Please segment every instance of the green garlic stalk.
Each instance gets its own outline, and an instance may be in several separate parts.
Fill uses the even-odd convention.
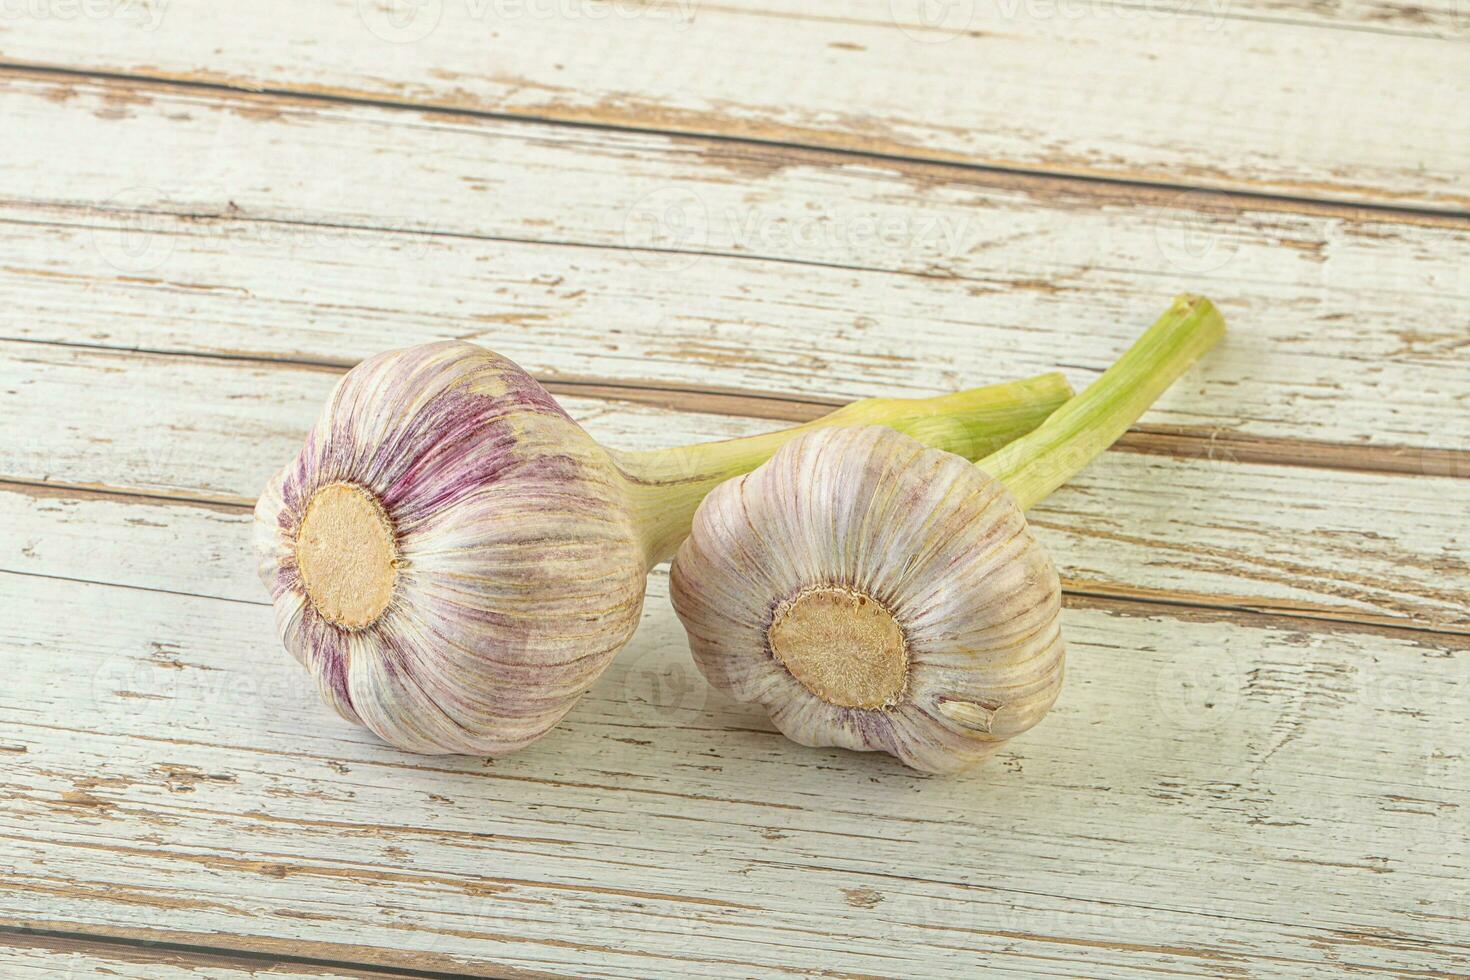
[[[1224,336],[1224,321],[1216,308],[1206,299],[1183,295],[1133,346],[1080,396],[1073,398],[1031,433],[1012,442],[980,461],[979,466],[1004,484],[1023,510],[1030,510],[1120,438],[1132,423],[1196,360]]]
[[[867,398],[849,404],[804,425],[738,439],[644,452],[612,452],[613,460],[628,482],[626,497],[642,533],[649,565],[670,558],[688,533],[696,508],[711,489],[762,464],[786,442],[823,428],[880,425],[968,459],[980,459],[1033,430],[1073,397],[1072,389],[1060,373],[1053,373],[927,398]]]

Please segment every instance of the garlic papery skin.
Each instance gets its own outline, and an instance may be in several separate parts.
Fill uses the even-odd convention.
[[[398,747],[412,752],[499,755],[522,748],[551,729],[629,640],[640,618],[647,570],[682,540],[704,491],[765,461],[784,441],[828,423],[823,420],[782,433],[652,453],[615,453],[597,444],[535,380],[507,359],[469,343],[443,342],[384,353],[362,362],[340,380],[299,454],[270,481],[256,505],[254,537],[261,577],[271,592],[280,640],[315,679],[323,697],[338,713]],[[833,413],[838,420],[881,419],[980,456],[1033,429],[1071,394],[1058,375],[928,399],[873,399]]]
[[[766,464],[709,492],[671,569],[671,597],[699,668],[713,685],[741,701],[762,704],[779,730],[800,744],[885,752],[921,772],[952,773],[971,766],[1040,721],[1058,696],[1064,675],[1060,578],[1022,513],[1114,442],[1169,384],[1224,334],[1223,320],[1209,301],[1183,296],[1112,368],[1038,427],[976,464],[890,429],[872,427],[816,431],[785,444]]]
[[[381,354],[358,365],[340,381],[297,458],[270,481],[256,506],[255,538],[261,577],[271,589],[281,641],[316,679],[323,697],[338,713],[401,748],[416,752],[498,754],[523,746],[554,725],[633,631],[641,610],[646,566],[642,541],[623,500],[621,479],[609,458],[534,380],[506,359],[468,344],[442,343]]]

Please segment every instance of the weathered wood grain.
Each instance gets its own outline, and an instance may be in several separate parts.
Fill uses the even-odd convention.
[[[1470,507],[1470,481],[1248,464],[1206,455],[1178,459],[1110,452],[1032,514],[1069,587],[1085,592],[1284,611],[1461,632],[1470,630],[1470,545],[1460,516]],[[246,507],[272,472],[292,457],[340,373],[334,369],[0,343],[0,409],[17,423],[0,456],[0,478],[212,501]],[[772,428],[768,420],[671,411],[653,406],[565,397],[564,405],[610,447],[649,449],[683,441],[734,437]],[[73,524],[73,534],[86,535],[90,521],[66,518],[75,501],[16,488],[0,496],[17,539],[39,524]],[[122,582],[135,584],[127,569],[168,562],[130,557],[126,543],[176,532],[142,523],[107,544]],[[217,560],[226,576],[232,562],[246,562],[243,526],[233,534],[239,549]],[[154,578],[136,584],[196,592],[185,581]],[[236,578],[218,594],[240,599],[256,594]],[[84,536],[63,564],[91,560]],[[222,545],[175,539],[178,545],[216,553]],[[224,529],[244,516],[222,513],[210,517]],[[99,413],[96,392],[106,392],[107,410]],[[24,542],[12,539],[9,555],[24,551]],[[1192,391],[1199,382],[1187,376],[1180,392]]]
[[[387,346],[452,334],[488,341],[542,376],[848,398],[885,388],[930,392],[1004,374],[1075,365],[1081,382],[1105,366],[1174,293],[1208,291],[1229,314],[1233,338],[1207,362],[1212,397],[1169,407],[1157,422],[1318,444],[1470,450],[1469,321],[1470,222],[1388,220],[1342,209],[1296,214],[1208,195],[1133,196],[860,163],[813,154],[799,161],[724,156],[706,143],[481,120],[417,118],[368,107],[324,107],[117,85],[9,78],[8,123],[31,134],[0,165],[7,234],[0,247],[0,280],[13,300],[4,335],[347,363]],[[48,163],[98,125],[109,133],[109,155],[51,176]]]
[[[884,391],[919,394],[1050,369],[1060,362],[1080,386],[1097,375],[1159,311],[1182,282],[1144,283],[1116,291],[1107,283],[1039,302],[1004,285],[978,291],[972,283],[709,258],[677,277],[651,272],[627,251],[375,236],[358,264],[361,233],[323,231],[307,236],[318,244],[283,251],[249,223],[175,223],[174,229],[145,237],[123,223],[10,225],[14,257],[0,273],[14,308],[2,335],[108,346],[311,360],[344,366],[384,348],[453,335],[493,346],[544,378],[649,387],[781,393],[828,402]],[[1470,455],[1463,300],[1452,294],[1403,304],[1389,291],[1380,305],[1347,319],[1354,297],[1344,293],[1299,318],[1300,303],[1221,292],[1233,333],[1199,370],[1216,397],[1178,398],[1161,407],[1153,422],[1194,437],[1193,450],[1217,430],[1229,438],[1281,440],[1280,455],[1309,457],[1320,444],[1346,461],[1374,465],[1375,449],[1413,458],[1426,452]],[[96,250],[129,244],[177,248],[167,265],[137,276],[109,266]],[[394,266],[398,250],[416,254],[408,268]]]
[[[111,941],[93,937],[60,935],[0,929],[0,960],[8,979],[42,978],[46,980],[82,980],[101,976],[140,980],[244,980],[265,975],[276,980],[416,980],[411,973],[379,971],[369,967],[341,964],[307,963],[266,955],[248,957],[172,947],[156,943]]]
[[[145,1],[98,5],[30,4],[0,18],[0,665],[0,972],[7,976],[243,977],[844,976],[1470,974],[1470,720],[1470,538],[1470,192],[1468,22],[1454,0],[942,4],[926,8],[966,20],[921,26],[917,3],[858,0],[821,15],[791,3],[422,4],[436,29],[399,45],[373,35],[420,28],[372,0],[226,7]],[[503,350],[547,380],[598,437],[630,449],[758,431],[874,391],[919,394],[1059,366],[1084,385],[1180,290],[1212,294],[1231,316],[1232,336],[1127,438],[1033,516],[1066,577],[1070,680],[1054,715],[988,766],[959,780],[923,779],[882,758],[800,749],[702,683],[655,573],[640,634],[562,726],[528,752],[499,761],[405,756],[330,716],[276,642],[248,552],[248,504],[269,471],[290,455],[343,367],[380,348],[457,335]]]
[[[193,0],[139,3],[132,17],[37,17],[0,21],[0,54],[6,62],[139,75],[252,89],[275,89],[608,126],[696,133],[1121,180],[1208,186],[1431,208],[1466,208],[1465,161],[1470,158],[1470,120],[1442,109],[1470,101],[1462,42],[1241,18],[1201,16],[1109,4],[959,3],[936,9],[898,0],[875,18],[733,2],[713,6],[694,2],[525,4],[433,2],[408,6],[336,0],[303,6],[283,0],[229,7]]]
[[[1199,35],[1207,40],[1216,23],[1224,20],[1277,21],[1291,25],[1451,39],[1470,38],[1470,25],[1454,0],[1431,0],[1421,5],[1393,0],[1344,0],[1334,3],[1303,3],[1290,0],[1148,0],[1110,1],[1103,6],[1120,20],[1142,23],[1178,17],[1194,18]],[[842,7],[851,19],[878,22],[927,22],[917,5],[884,0],[847,0]],[[1083,4],[1062,2],[1036,3],[1030,9],[1037,18],[1076,18]],[[942,33],[947,22],[951,30],[966,13],[966,5],[948,11],[931,10],[928,19]],[[761,0],[761,11],[794,13],[805,12],[796,0]],[[1020,5],[996,2],[991,5],[1004,16]]]
[[[510,355],[542,377],[691,389],[775,392],[830,402],[886,390],[925,393],[1065,364],[1080,385],[1106,366],[1178,291],[1208,292],[1228,312],[1232,336],[1202,367],[1212,397],[1173,400],[1150,419],[1179,433],[1290,441],[1275,455],[1470,473],[1470,271],[1470,221],[1395,220],[1339,208],[1294,212],[1207,195],[1131,195],[898,164],[880,166],[823,155],[744,157],[710,142],[595,132],[122,85],[9,77],[5,125],[31,134],[0,161],[0,212],[8,242],[0,279],[10,309],[0,336],[348,364],[382,348],[450,335],[480,340]],[[52,162],[80,139],[105,139],[109,154],[56,170]]]
[[[453,335],[487,342],[546,378],[790,394],[829,402],[879,391],[928,392],[1066,364],[1080,384],[1105,367],[1176,291],[1208,291],[1230,316],[1231,339],[1202,366],[1208,397],[1176,398],[1151,417],[1156,426],[1305,443],[1297,455],[1341,457],[1357,445],[1410,458],[1423,449],[1470,455],[1469,319],[1470,222],[1394,220],[1338,208],[1294,213],[1209,195],[1132,195],[832,158],[731,157],[714,143],[391,112],[51,79],[12,78],[0,108],[28,137],[0,161],[0,283],[10,301],[3,336],[348,364],[385,347]],[[49,162],[95,129],[109,133],[109,155],[55,173]],[[1452,457],[1432,472],[1470,471]]]
[[[801,749],[776,736],[755,710],[723,701],[692,670],[657,575],[641,633],[556,733],[524,753],[497,761],[408,757],[327,716],[296,666],[272,644],[267,606],[5,574],[0,642],[16,681],[0,695],[0,743],[7,755],[0,851],[13,873],[0,888],[0,918],[56,917],[113,931],[149,924],[166,909],[170,929],[249,949],[254,937],[346,945],[377,963],[500,965],[634,977],[670,970],[708,976],[779,972],[936,976],[986,969],[1033,974],[1172,969],[1213,975],[1467,968],[1464,809],[1470,801],[1464,766],[1468,652],[1462,640],[1264,625],[1108,605],[1068,609],[1069,686],[1053,716],[987,768],[955,780],[919,778],[880,758]]]

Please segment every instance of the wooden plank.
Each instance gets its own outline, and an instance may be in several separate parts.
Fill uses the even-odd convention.
[[[413,974],[380,971],[367,967],[292,962],[268,956],[248,958],[146,942],[127,943],[84,937],[0,930],[0,960],[9,979],[44,978],[51,980],[105,976],[136,980],[248,980],[266,973],[273,980],[400,980]]]
[[[200,0],[124,3],[135,16],[13,19],[0,22],[0,54],[10,64],[65,67],[260,90],[271,89],[625,128],[663,130],[1117,180],[1192,185],[1427,208],[1466,209],[1470,119],[1442,108],[1470,102],[1462,42],[1240,18],[1199,16],[1107,4],[1010,3],[946,5],[943,20],[904,0],[872,20],[855,13],[814,14],[793,4],[775,9],[737,1],[714,6],[674,0],[643,5],[585,4],[426,3],[404,8],[342,0],[306,6],[281,0],[226,8]],[[760,71],[751,73],[751,52],[760,52]]]
[[[1250,464],[1204,455],[1179,459],[1110,452],[1032,515],[1071,589],[1092,593],[1274,610],[1462,632],[1470,629],[1470,599],[1458,585],[1470,574],[1470,542],[1459,516],[1470,509],[1470,481]],[[0,478],[127,491],[247,506],[272,472],[291,458],[336,379],[335,370],[198,358],[165,357],[22,344],[0,344],[0,410],[16,421],[1,454]],[[224,535],[208,546],[181,541],[146,515],[105,546],[118,556],[114,581],[185,591],[200,591],[232,598],[258,598],[249,576],[242,514],[204,512]],[[675,431],[686,441],[734,437],[772,428],[767,420],[671,411],[653,406],[564,397],[566,408],[607,445],[640,450],[667,445]],[[47,574],[72,576],[91,561],[90,520],[77,515],[83,502],[20,488],[3,495],[8,561],[24,560],[29,528],[54,527],[70,541]],[[167,579],[168,547],[205,548],[215,573]],[[96,505],[123,514],[131,504],[120,501]],[[147,539],[157,554],[136,552]],[[97,411],[99,391],[109,410]]]
[[[89,930],[135,945],[156,941],[287,957],[262,968],[285,975],[357,975],[362,961],[393,975],[808,975],[1464,973],[1470,966],[1465,834],[1466,540],[1457,524],[1470,484],[1246,464],[1260,458],[1466,473],[1465,222],[1201,195],[1137,194],[997,174],[952,181],[957,169],[692,140],[126,84],[80,85],[63,105],[42,102],[65,87],[24,77],[22,98],[0,100],[0,128],[27,135],[0,166],[8,338],[0,347],[0,474],[28,482],[0,486],[0,571],[0,657],[0,923]],[[1230,373],[1192,378],[1178,402],[1232,389],[1229,405],[1174,404],[1133,446],[1160,456],[1110,454],[1036,518],[1069,577],[1073,671],[1064,705],[1028,742],[959,784],[915,778],[880,760],[801,750],[780,740],[760,716],[711,694],[689,666],[658,575],[640,638],[552,741],[515,760],[423,760],[394,753],[328,718],[273,642],[249,564],[244,503],[294,445],[340,367],[375,348],[473,330],[578,396],[569,407],[612,443],[650,447],[676,429],[707,438],[740,433],[882,381],[916,393],[1067,361],[1080,384],[1111,358],[1168,293],[1214,279],[1239,291],[1248,347],[1224,351]],[[190,949],[154,962],[93,940],[26,945],[0,934],[0,960],[17,973],[243,976],[234,954]],[[965,250],[905,224],[897,247],[864,248],[856,227],[935,206],[940,218],[986,212],[985,241]],[[695,241],[658,216],[691,191],[714,218]],[[804,207],[837,223],[836,236],[761,232]],[[1293,612],[1292,619],[1140,603],[1136,598]],[[915,365],[917,343],[962,353],[952,365]],[[109,159],[56,169],[81,143],[108,147]],[[156,181],[96,208],[122,173]],[[76,344],[189,352],[165,358],[73,349]],[[790,324],[833,338],[819,361]],[[1396,624],[1394,629],[1303,621],[1301,616]],[[1106,318],[1106,328],[1078,345],[1076,324]],[[14,24],[0,18],[0,58],[10,53]],[[273,159],[275,174],[222,160]]]
[[[1470,968],[1463,809],[1470,801],[1462,755],[1470,730],[1460,706],[1470,686],[1470,650],[1458,639],[1211,619],[1133,606],[1074,606],[1065,613],[1071,648],[1069,686],[1052,717],[980,772],[952,780],[917,777],[880,758],[797,748],[773,733],[758,711],[729,703],[703,685],[688,662],[658,574],[640,634],[557,733],[527,752],[499,760],[413,758],[327,716],[296,667],[268,641],[270,610],[258,605],[4,574],[0,645],[15,681],[0,694],[0,744],[6,755],[0,846],[11,872],[0,886],[0,919],[57,918],[116,933],[149,926],[165,908],[170,930],[248,949],[260,937],[316,949],[350,944],[356,961],[634,976],[670,970],[697,977],[780,972],[929,976],[1171,971],[1248,975],[1338,970],[1452,972]]]
[[[384,348],[454,335],[492,346],[547,380],[693,390],[768,392],[829,403],[883,391],[919,395],[1063,366],[1079,387],[1101,372],[1163,307],[1177,282],[1088,289],[1040,302],[1003,286],[981,290],[966,281],[947,282],[711,258],[678,277],[651,272],[625,251],[378,236],[360,263],[348,256],[359,233],[321,232],[307,254],[262,243],[251,225],[188,223],[146,238],[109,220],[95,226],[10,225],[16,256],[0,274],[17,307],[3,336],[127,348],[303,359],[345,365]],[[1470,472],[1470,397],[1462,306],[1453,293],[1406,302],[1395,292],[1361,298],[1362,314],[1345,313],[1353,298],[1343,292],[1299,317],[1301,290],[1285,285],[1264,295],[1221,294],[1233,332],[1201,367],[1196,397],[1175,397],[1160,405],[1152,425],[1191,439],[1190,452],[1217,435],[1241,443],[1275,441],[1277,458],[1310,459],[1322,452],[1353,466],[1378,467],[1385,456],[1403,458],[1413,470],[1446,455],[1451,471]],[[180,249],[165,267],[137,277],[106,266],[87,246],[165,240]],[[381,265],[397,248],[421,253],[411,282]]]
[[[1065,363],[1080,384],[1102,369],[1175,292],[1204,291],[1217,298],[1231,319],[1232,337],[1201,369],[1213,397],[1171,400],[1152,419],[1169,434],[1223,433],[1243,450],[1265,438],[1307,445],[1263,448],[1263,456],[1470,474],[1469,221],[1395,220],[1339,208],[1292,211],[1210,195],[1122,194],[898,164],[875,166],[820,154],[740,156],[707,142],[587,131],[132,86],[11,77],[2,110],[28,135],[0,165],[8,248],[0,282],[12,305],[3,336],[347,363],[384,347],[448,335],[468,336],[505,351],[542,377],[789,394],[828,402],[890,389],[923,393]],[[107,160],[80,161],[37,193],[33,178],[79,139],[109,145]]]
[[[1134,0],[1093,4],[1120,20],[1138,23],[1191,17],[1206,40],[1223,20],[1272,21],[1290,25],[1445,39],[1470,38],[1470,21],[1453,0],[1429,0],[1421,6],[1395,0],[1347,0],[1332,4],[1307,4],[1281,0]],[[876,22],[931,23],[939,35],[958,26],[972,4],[962,4],[953,10],[931,11],[926,18],[917,5],[880,0],[845,0],[844,11],[850,18]],[[1029,7],[1038,19],[1076,18],[1082,3],[1036,2]],[[773,12],[792,13],[803,12],[797,0],[765,0],[760,9]],[[996,11],[1008,17],[1021,4],[996,1]]]

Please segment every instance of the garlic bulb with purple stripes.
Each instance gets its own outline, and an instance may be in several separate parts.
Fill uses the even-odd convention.
[[[314,676],[323,697],[338,713],[402,749],[426,753],[502,754],[523,747],[551,729],[595,680],[638,625],[648,568],[671,555],[687,532],[695,507],[712,486],[755,467],[795,434],[826,425],[885,423],[975,458],[1033,429],[1071,393],[1057,374],[929,399],[868,399],[791,431],[659,452],[614,452],[598,445],[533,378],[505,358],[465,342],[443,342],[384,353],[359,364],[340,381],[298,455],[269,482],[255,509],[255,541],[261,577],[272,593],[278,632],[286,648]]]
[[[1031,432],[975,465],[920,438],[879,427],[828,429],[794,438],[757,470],[714,489],[700,507],[671,573],[671,596],[698,666],[712,684],[740,701],[760,703],[779,730],[800,744],[885,752],[918,770],[942,773],[968,768],[1041,720],[1061,690],[1064,657],[1060,578],[1023,514],[1116,440],[1156,397],[1224,333],[1223,318],[1208,300],[1183,296],[1110,370]]]

